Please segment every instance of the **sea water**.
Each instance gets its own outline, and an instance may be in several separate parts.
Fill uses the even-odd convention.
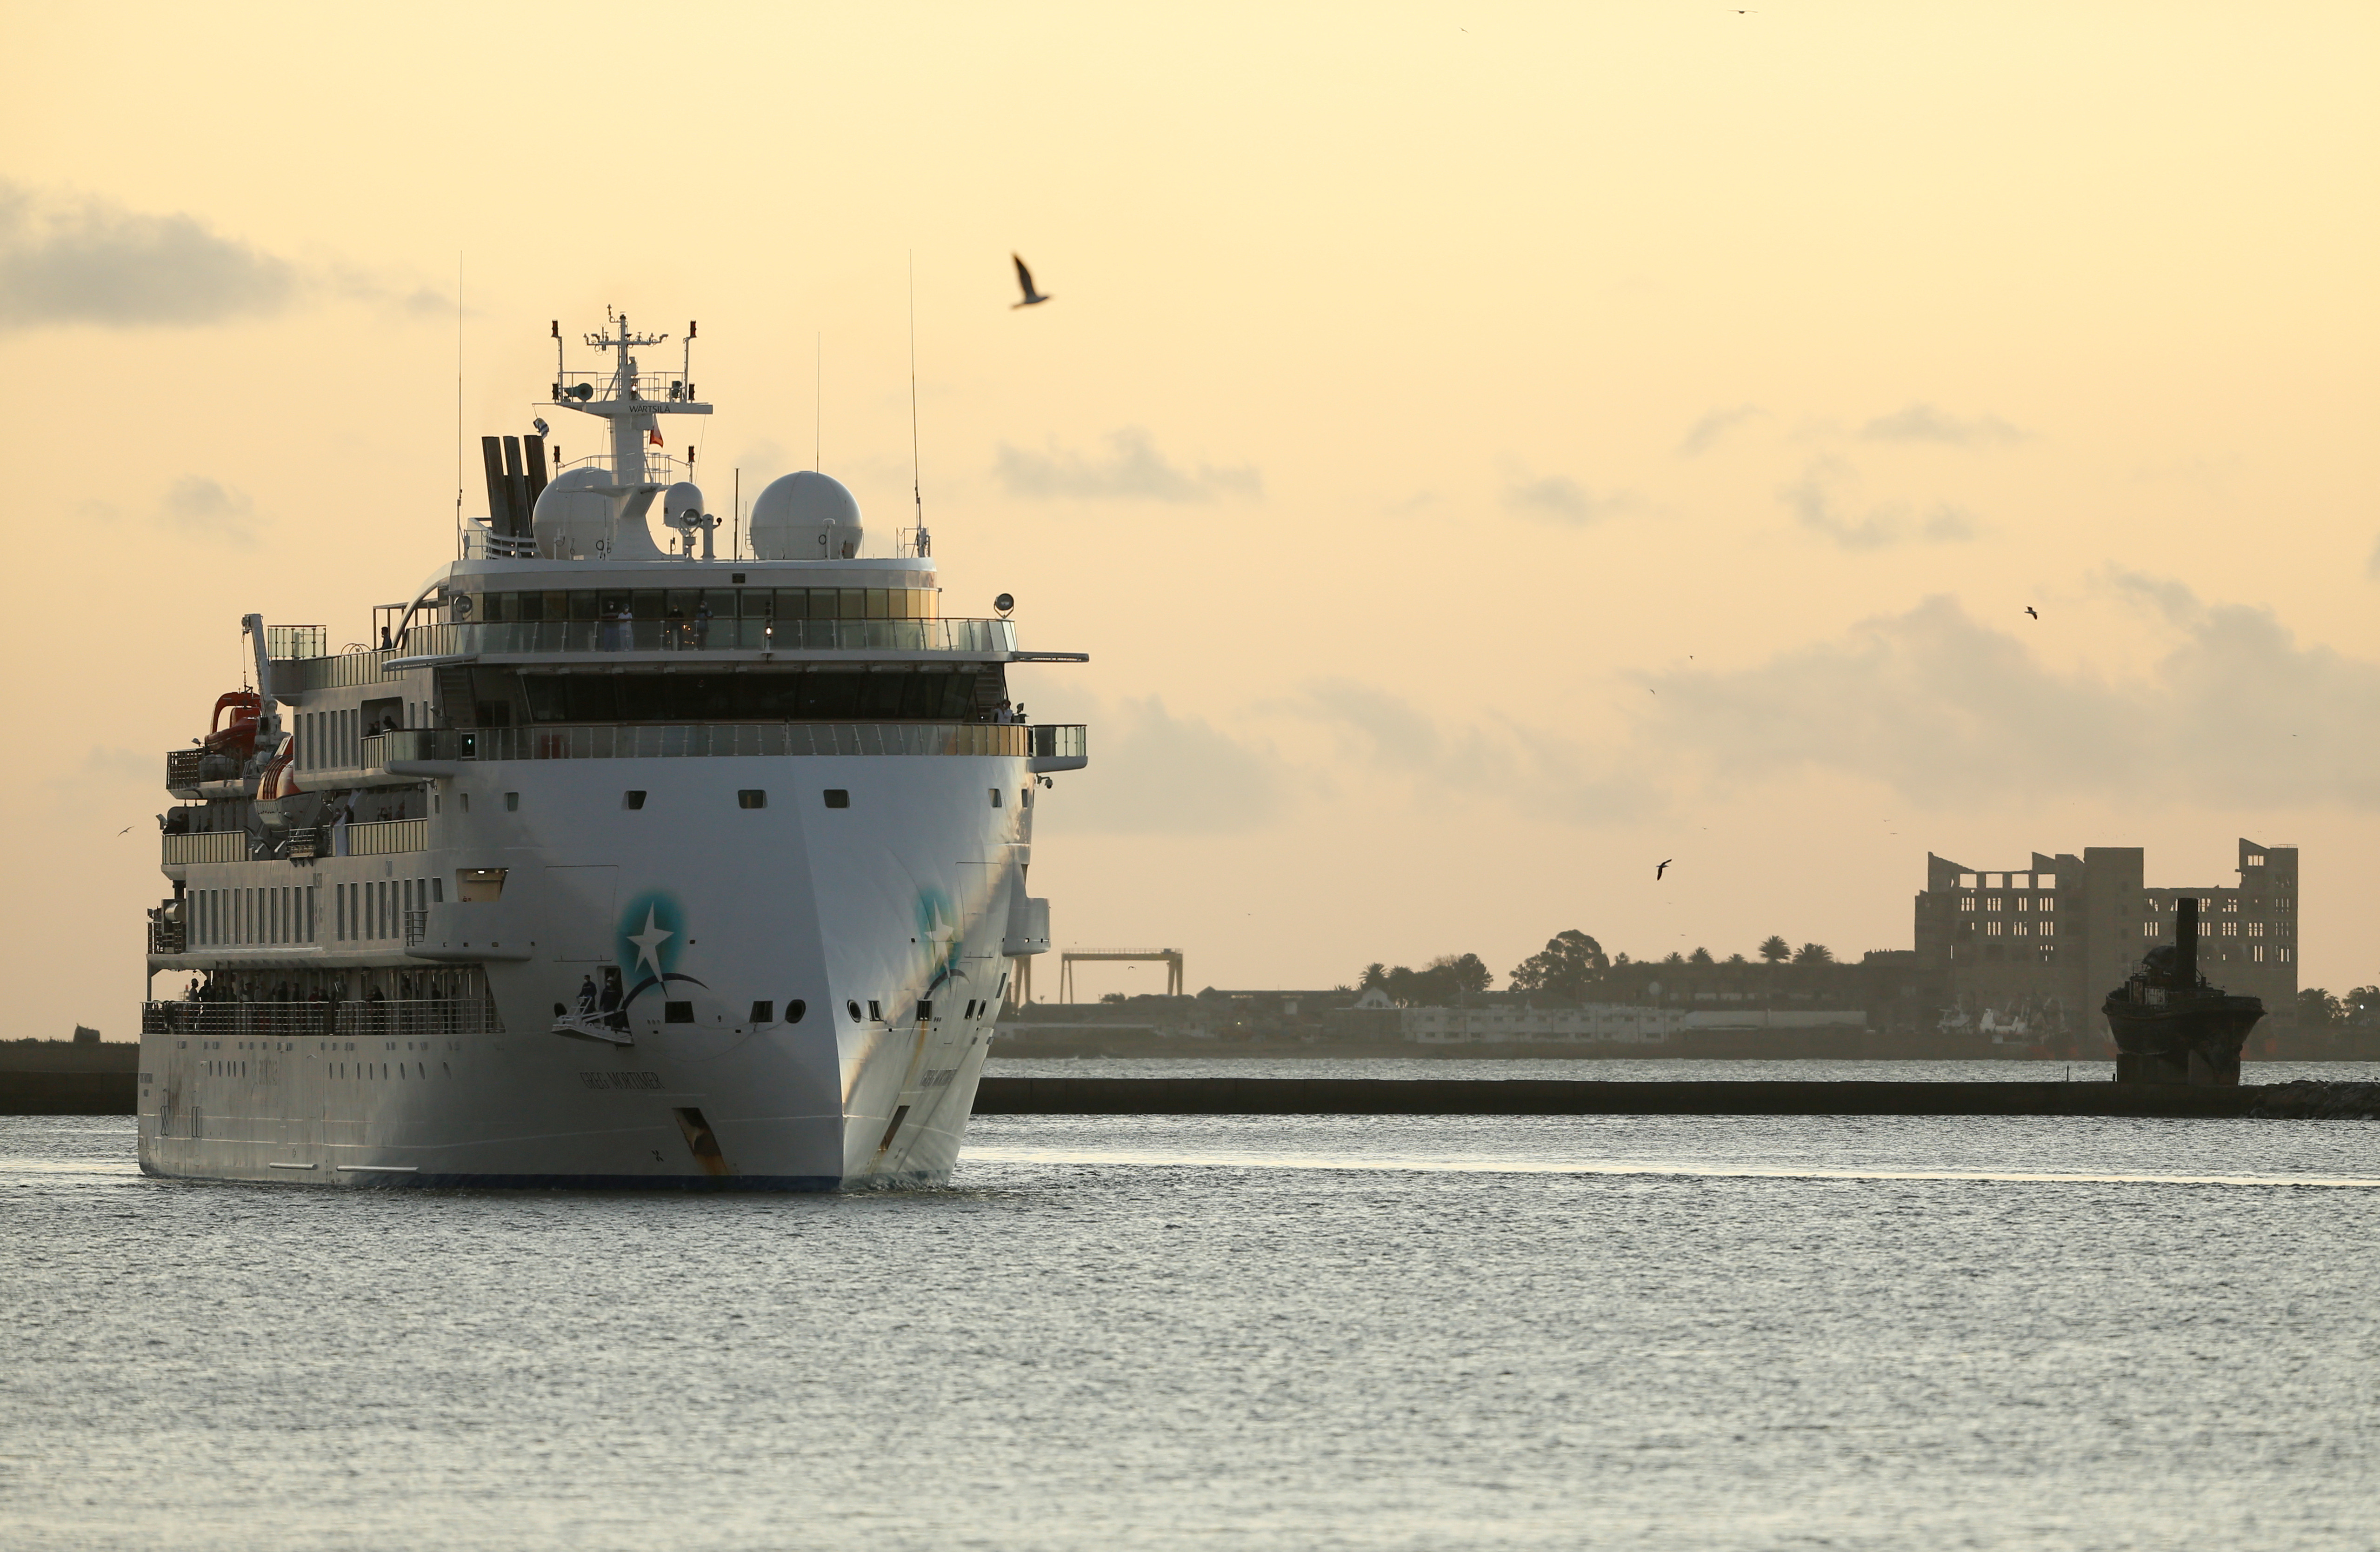
[[[2374,1123],[1939,1118],[1025,1117],[981,1117],[949,1189],[825,1197],[694,1197],[175,1184],[138,1175],[129,1118],[0,1118],[0,1545],[17,1548],[569,1548],[2368,1547],[2380,1538],[2380,1126]]]

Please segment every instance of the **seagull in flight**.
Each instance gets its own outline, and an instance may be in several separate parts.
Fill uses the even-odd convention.
[[[1046,302],[1050,297],[1038,292],[1030,271],[1021,257],[1013,252],[1012,257],[1024,299],[1012,306],[1012,311]]]
[[[2037,612],[2033,606],[2027,605],[2025,613],[2037,621],[2039,618]]]
[[[1661,879],[1666,869],[1675,859],[1665,860],[1657,866],[1657,882]]]

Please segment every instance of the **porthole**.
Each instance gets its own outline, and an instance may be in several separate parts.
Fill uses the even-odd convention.
[[[784,1021],[788,1024],[795,1024],[801,1021],[806,1012],[806,1002],[797,998],[789,1000],[786,1005]]]
[[[645,790],[631,789],[624,792],[624,807],[630,811],[641,810],[645,805],[648,794]]]
[[[856,1000],[847,1000],[846,1008],[850,1020],[855,1022],[860,1021],[862,1015]]]

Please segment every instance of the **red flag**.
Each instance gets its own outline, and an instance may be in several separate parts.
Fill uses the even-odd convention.
[[[657,446],[666,446],[665,443],[659,431],[655,429],[648,433],[650,445]]]

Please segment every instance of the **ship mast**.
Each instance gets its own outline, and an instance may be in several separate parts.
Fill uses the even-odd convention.
[[[664,381],[657,373],[648,380],[632,350],[664,344],[669,334],[634,334],[625,316],[607,311],[607,330],[582,336],[588,347],[616,353],[603,397],[594,397],[592,382],[571,385],[559,364],[560,335],[556,325],[558,368],[552,392],[555,404],[608,421],[612,446],[612,494],[627,495],[642,489],[660,489],[647,479],[647,445],[658,433],[658,416],[667,414],[710,414],[713,406],[695,400],[690,375]],[[690,343],[696,327],[690,323],[686,336],[689,346],[686,365],[690,369]]]

